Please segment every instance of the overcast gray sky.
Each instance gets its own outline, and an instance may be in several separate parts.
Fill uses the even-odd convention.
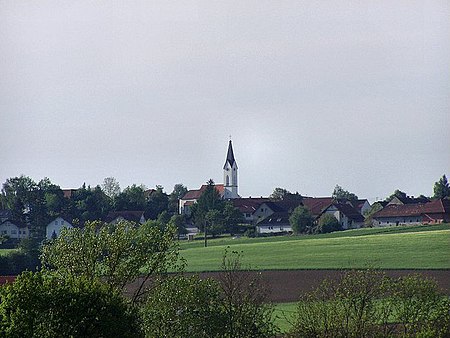
[[[431,195],[433,183],[450,169],[450,1],[440,1],[210,1],[45,1],[0,1],[0,181],[25,173],[37,181],[46,176],[63,188],[77,188],[83,183],[97,185],[107,176],[114,176],[123,188],[130,184],[163,185],[170,193],[175,183],[183,183],[193,190],[210,178],[221,184],[228,139],[231,134],[239,169],[239,193],[244,196],[269,195],[276,186],[311,196],[329,196],[336,184],[368,199],[383,198],[398,188],[412,195]]]

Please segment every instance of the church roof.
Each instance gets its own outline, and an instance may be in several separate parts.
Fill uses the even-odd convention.
[[[225,164],[224,166],[224,170],[228,161],[229,165],[232,167],[235,162],[235,159],[232,146],[232,142],[230,139],[229,143],[227,155]]]

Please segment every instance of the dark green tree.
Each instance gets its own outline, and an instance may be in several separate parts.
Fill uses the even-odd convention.
[[[179,199],[180,199],[187,193],[188,189],[182,184],[175,184],[175,185],[171,194],[169,195],[168,200],[168,209],[169,213],[175,214],[178,213],[178,207]]]
[[[202,230],[204,230],[205,220],[206,214],[211,210],[216,210],[220,212],[222,211],[224,206],[224,202],[216,188],[213,180],[208,180],[206,188],[196,203],[193,205],[191,210],[194,223]]]
[[[342,188],[341,186],[337,185],[336,185],[333,192],[332,197],[336,199],[343,200],[354,201],[358,200],[358,196],[355,195],[355,194],[348,191]]]
[[[326,213],[325,213],[320,216],[316,230],[317,233],[330,233],[330,232],[342,230],[342,228],[339,222],[334,215]]]
[[[305,233],[311,230],[313,223],[313,219],[309,211],[306,207],[302,206],[297,206],[294,210],[290,216],[289,219],[290,224],[292,229],[295,234]]]
[[[437,199],[448,198],[450,197],[450,187],[446,176],[445,174],[438,180],[440,181],[435,182],[433,189],[434,193],[433,197]]]
[[[127,210],[146,210],[147,205],[144,193],[145,190],[144,187],[134,184],[125,188],[114,200],[114,210],[118,211]],[[158,214],[157,214],[152,218],[155,219]]]
[[[228,201],[224,203],[223,216],[224,231],[228,232],[232,235],[238,232],[239,230],[239,224],[243,222],[243,214],[229,201]]]
[[[287,196],[292,194],[286,189],[278,187],[277,186],[269,197],[270,199],[275,200],[281,200],[286,199]]]
[[[101,337],[142,337],[137,313],[121,295],[99,282],[80,277],[74,278],[64,278],[48,273],[36,272],[38,273],[25,272],[13,283],[0,288],[0,336],[5,337]]]
[[[186,235],[188,232],[185,225],[185,216],[183,215],[174,215],[170,218],[169,222],[169,226],[173,227],[177,231],[177,235],[178,239],[179,239],[181,235]]]
[[[167,195],[163,190],[163,186],[157,185],[155,191],[151,194],[146,202],[146,208],[145,208],[147,219],[156,219],[160,213],[168,210],[168,203],[169,199]]]

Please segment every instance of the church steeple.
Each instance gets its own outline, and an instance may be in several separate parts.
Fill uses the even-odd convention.
[[[238,169],[237,164],[235,159],[231,139],[229,142],[226,160],[223,168],[224,172],[224,189],[225,187],[224,198],[229,199],[239,198],[238,191]]]
[[[227,163],[232,167],[235,162],[235,160],[232,145],[232,141],[230,140],[229,142],[227,155],[226,160],[224,167],[225,170]]]

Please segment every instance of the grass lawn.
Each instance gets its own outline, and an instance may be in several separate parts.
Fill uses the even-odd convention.
[[[243,238],[233,239],[229,237],[208,241],[208,247],[204,249],[202,241],[181,242],[181,255],[187,260],[187,271],[197,272],[204,271],[218,271],[224,250],[229,246],[230,250],[243,251],[243,265],[249,265],[252,269],[269,270],[361,268],[369,266],[388,269],[450,269],[450,225],[446,225],[381,228],[372,228],[344,231],[330,234],[307,236],[291,236],[259,238]]]
[[[5,256],[11,252],[17,251],[17,249],[0,249],[0,256]]]
[[[274,309],[273,318],[275,325],[280,329],[281,333],[285,333],[291,328],[297,306],[297,303],[278,303],[273,305],[275,305]]]

